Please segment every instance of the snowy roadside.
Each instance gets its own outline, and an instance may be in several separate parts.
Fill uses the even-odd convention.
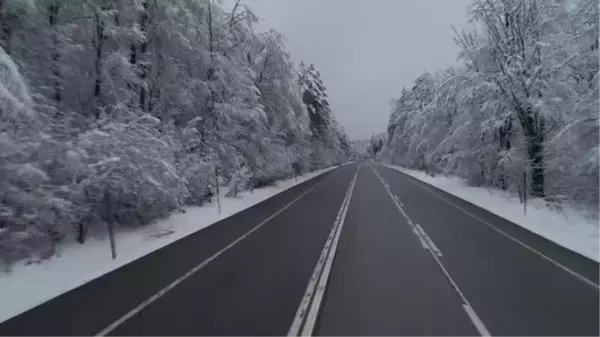
[[[121,231],[116,234],[117,258],[112,261],[109,247],[108,238],[97,238],[91,237],[82,245],[75,242],[58,246],[56,255],[37,264],[28,264],[21,262],[14,264],[10,273],[0,272],[0,323],[55,297],[154,251],[248,208],[288,189],[294,186],[338,167],[338,166],[315,171],[298,177],[276,182],[275,185],[240,193],[239,198],[221,198],[221,215],[215,202],[198,207],[187,207],[185,213],[175,213],[165,219],[156,221],[146,226],[127,231]]]
[[[579,212],[567,206],[563,208],[563,213],[555,212],[545,207],[541,199],[533,199],[528,201],[527,214],[524,214],[523,206],[517,197],[502,191],[478,187],[467,186],[461,178],[440,176],[432,177],[423,172],[390,165],[384,164],[383,165],[409,175],[417,179],[487,210],[562,246],[589,258],[595,261],[600,261],[599,252],[599,241],[600,237],[598,219],[587,218]]]

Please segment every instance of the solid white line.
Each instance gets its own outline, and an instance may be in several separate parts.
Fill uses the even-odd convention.
[[[415,185],[416,185],[426,190],[438,198],[460,210],[500,234],[540,257],[556,266],[582,282],[596,289],[597,291],[600,290],[600,286],[593,281],[581,275],[556,261],[537,250],[533,248],[516,238],[510,235],[481,218],[442,196],[428,187],[422,185],[414,181],[410,177],[406,179]],[[400,172],[398,173],[405,174]]]
[[[400,202],[399,198],[395,195],[393,195],[394,199],[402,206],[404,206],[402,202]]]
[[[341,208],[339,210],[333,225],[317,262],[314,270],[304,294],[292,324],[288,332],[288,336],[295,336],[299,335],[301,327],[305,320],[315,290],[329,251],[334,239],[336,230],[349,194],[346,192]]]
[[[312,191],[336,174],[331,174],[306,191],[260,223],[238,238],[193,268],[159,291],[111,324],[95,335],[98,336],[104,336],[110,333],[119,326],[138,313],[178,285],[179,284],[197,272],[224,253],[230,249],[271,220]]]
[[[452,288],[459,296],[462,302],[462,307],[481,336],[492,336],[489,332],[482,321],[476,313],[458,286],[442,263],[437,255],[432,249],[428,250],[450,284]],[[383,185],[385,189],[402,215],[409,219],[408,224],[419,232],[420,225],[414,225],[405,212],[398,204],[393,197],[394,196],[390,190],[386,186],[383,179],[373,167],[369,165],[370,167]],[[420,238],[420,235],[416,235]]]
[[[483,323],[474,311],[472,307],[471,306],[467,304],[463,304],[463,308],[472,321],[476,328],[482,336],[491,336],[491,335]]]
[[[320,278],[312,303],[313,304],[310,309],[305,323],[303,329],[302,336],[312,336],[314,328],[324,295],[336,252],[340,237],[348,210],[358,173],[358,169],[351,184],[348,198],[341,218],[339,222],[334,241],[330,249],[326,264]]]
[[[314,326],[314,322],[312,322],[312,327],[307,327],[307,322],[309,317],[315,315],[313,308],[315,305],[315,296],[318,291],[324,291],[324,287],[320,290],[322,276],[326,267],[332,268],[329,264],[329,257],[332,256],[331,251],[337,249],[337,242],[336,240],[338,231],[341,232],[341,225],[345,216],[349,203],[354,185],[361,166],[359,166],[347,190],[343,201],[326,242],[310,279],[287,336],[298,336],[308,329],[310,335]],[[320,306],[320,302],[316,305]]]
[[[431,249],[425,240],[421,235],[417,229],[416,227],[412,226],[412,230],[415,235],[419,240],[422,246],[425,250],[429,250]]]
[[[438,257],[442,257],[442,254],[440,249],[435,245],[433,241],[419,224],[415,224],[415,226],[420,233],[427,244],[431,249],[433,253],[437,255]]]

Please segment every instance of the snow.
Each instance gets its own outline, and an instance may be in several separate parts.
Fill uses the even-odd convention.
[[[0,272],[0,323],[55,297],[154,251],[248,208],[305,181],[331,170],[335,167],[310,172],[300,177],[277,182],[275,185],[240,193],[238,198],[221,198],[221,214],[218,213],[216,201],[200,207],[187,207],[185,213],[175,213],[165,219],[154,222],[150,225],[127,231],[123,230],[119,231],[116,236],[117,258],[112,261],[107,237],[99,238],[89,237],[85,244],[69,243],[58,247],[56,256],[38,263],[28,264],[24,261],[14,264],[10,273]]]
[[[506,192],[487,188],[467,186],[462,179],[454,177],[438,176],[432,177],[423,172],[390,165],[382,164],[386,166],[408,175],[487,210],[564,247],[596,261],[600,261],[599,240],[600,236],[598,219],[593,216],[587,216],[571,207],[564,205],[562,213],[555,212],[545,206],[543,201],[539,199],[528,200],[527,213],[524,213],[523,204],[520,203],[519,198]]]

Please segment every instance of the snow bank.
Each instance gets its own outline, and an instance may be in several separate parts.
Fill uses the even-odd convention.
[[[461,178],[440,176],[432,177],[422,172],[384,164],[383,165],[404,173],[489,211],[558,244],[564,247],[596,261],[600,261],[599,252],[599,228],[598,219],[592,219],[567,206],[563,206],[563,213],[554,212],[546,207],[541,199],[528,199],[527,214],[524,214],[523,206],[517,197],[506,192],[485,188],[467,186]]]
[[[15,263],[10,273],[0,272],[0,322],[4,321],[55,297],[154,251],[252,206],[305,181],[331,170],[336,167],[331,167],[306,174],[300,177],[277,182],[274,186],[242,192],[238,198],[221,198],[221,214],[219,214],[215,202],[199,207],[188,207],[185,213],[176,213],[163,220],[156,221],[147,226],[137,227],[133,230],[118,232],[116,236],[117,250],[117,258],[112,261],[107,238],[89,238],[84,245],[75,243],[59,246],[56,256],[37,264]]]

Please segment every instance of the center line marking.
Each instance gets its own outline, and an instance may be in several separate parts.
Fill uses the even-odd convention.
[[[339,171],[333,174],[333,172],[296,198],[291,201],[286,205],[241,236],[199,264],[194,267],[171,283],[144,301],[95,335],[96,336],[104,336],[110,333],[119,326],[154,302],[188,278],[203,268],[250,235],[287,209],[292,205],[309,193],[318,187],[333,176],[338,174]]]
[[[432,251],[433,253],[439,257],[442,257],[442,254],[439,248],[435,245],[433,241],[419,224],[415,224],[416,229],[420,234],[423,238],[426,243]]]
[[[435,252],[433,247],[437,249],[431,240],[431,246],[426,238],[429,238],[418,224],[414,224],[403,209],[398,203],[387,185],[377,171],[370,165],[369,166],[383,185],[385,189],[401,214],[406,218],[409,225],[417,235],[422,244],[427,244],[430,249],[427,249],[439,267],[452,288],[458,295],[461,300],[463,309],[481,336],[491,336],[490,332],[488,331],[483,322],[476,313],[470,304],[467,299],[440,260],[441,252],[439,252],[440,256]]]
[[[438,194],[440,192],[435,191],[436,187],[430,186],[427,184],[429,183],[413,181],[415,180],[419,180],[397,170],[391,166],[383,165],[384,166],[394,170],[400,174],[408,176],[407,179],[410,183],[415,185],[425,190],[439,199],[453,206],[466,214],[476,220],[510,240],[540,257],[550,263],[561,269],[580,281],[592,287],[598,291],[600,289],[600,285],[589,279],[581,275],[567,267],[547,256],[543,253],[507,233],[493,225],[489,222],[476,215],[455,203],[446,197]],[[477,207],[478,208],[482,208],[475,204],[465,200],[464,201]],[[501,216],[495,215],[501,218]]]
[[[311,336],[318,316],[322,301],[326,288],[333,261],[349,205],[360,168],[360,164],[349,186],[331,231],[326,241],[325,245],[317,262],[314,270],[288,333],[288,336]]]

